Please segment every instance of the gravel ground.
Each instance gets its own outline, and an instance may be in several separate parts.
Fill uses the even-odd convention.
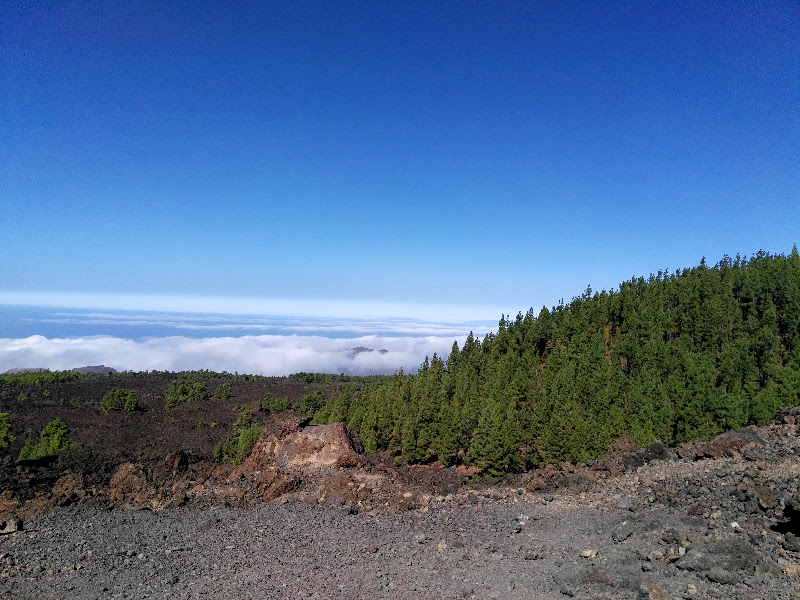
[[[69,487],[66,474],[40,504],[20,504],[0,494],[7,506],[0,521],[0,598],[89,600],[128,598],[296,599],[493,598],[512,599],[800,600],[800,408],[781,412],[774,423],[764,428],[748,428],[670,450],[656,442],[641,450],[630,440],[618,440],[608,454],[589,465],[554,465],[535,472],[460,486],[443,486],[441,469],[380,470],[374,465],[312,470],[300,486],[267,496],[277,502],[249,508],[229,501],[250,498],[242,490],[261,481],[258,469],[222,482],[202,470],[185,469],[173,480],[128,464],[132,495],[111,503],[121,486],[87,488],[88,471],[72,474],[84,485]],[[150,486],[194,485],[210,503],[153,510]],[[15,532],[17,520],[6,513],[22,508],[24,528]]]
[[[638,508],[639,498],[598,496],[549,496],[489,489],[456,497],[434,508],[390,514],[364,514],[351,509],[293,503],[251,509],[216,508],[204,511],[189,509],[114,511],[108,505],[59,508],[25,521],[25,530],[0,537],[0,597],[20,599],[228,598],[544,598],[751,598],[790,599],[800,597],[799,578],[788,578],[753,545],[746,534],[709,528],[707,521],[657,502]],[[727,569],[711,577],[691,562],[709,558]],[[674,549],[678,560],[661,560]]]

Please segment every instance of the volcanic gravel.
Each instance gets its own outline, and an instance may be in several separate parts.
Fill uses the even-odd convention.
[[[363,514],[354,509],[293,503],[248,510],[229,508],[113,511],[110,505],[59,508],[26,520],[24,530],[0,538],[0,597],[20,599],[213,598],[544,598],[759,598],[790,599],[800,597],[795,578],[787,578],[772,562],[770,569],[748,535],[722,523],[719,531],[701,517],[687,517],[685,507],[671,509],[658,501],[636,508],[641,499],[618,495],[551,496],[490,488],[461,495],[434,508],[390,514]],[[702,561],[705,556],[723,567],[709,577],[699,564],[681,569],[681,561]],[[659,558],[682,545],[689,548],[675,563]]]

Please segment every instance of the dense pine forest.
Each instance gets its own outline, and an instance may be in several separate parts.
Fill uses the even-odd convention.
[[[426,359],[415,376],[402,373],[327,395],[314,414],[318,424],[341,420],[357,430],[368,451],[387,450],[397,461],[476,465],[486,474],[498,474],[560,461],[580,462],[599,456],[618,436],[629,436],[644,444],[659,439],[671,446],[749,424],[763,424],[774,416],[777,407],[800,405],[800,257],[795,246],[789,256],[760,252],[749,259],[725,257],[711,268],[704,264],[672,273],[664,272],[625,281],[616,291],[586,292],[569,303],[500,319],[498,332],[476,340],[471,333],[461,349],[455,342],[449,356]]]

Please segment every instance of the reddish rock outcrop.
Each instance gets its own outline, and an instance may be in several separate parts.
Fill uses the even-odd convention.
[[[109,498],[113,501],[119,503],[126,503],[134,505],[144,505],[151,494],[148,485],[146,474],[141,468],[131,463],[124,463],[117,470],[109,482]]]
[[[356,434],[339,422],[328,425],[309,426],[289,433],[283,437],[278,435],[265,433],[255,446],[251,454],[231,476],[236,477],[257,473],[278,467],[289,472],[311,473],[320,469],[333,469],[343,466],[353,466],[359,463],[363,448]]]

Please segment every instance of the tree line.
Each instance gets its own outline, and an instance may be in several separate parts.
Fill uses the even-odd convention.
[[[427,357],[416,375],[402,373],[330,392],[314,414],[318,424],[341,420],[357,431],[368,451],[388,451],[400,462],[476,465],[487,474],[499,474],[562,461],[581,462],[601,455],[615,438],[628,435],[643,445],[659,438],[670,446],[771,419],[779,407],[800,405],[800,257],[795,246],[788,256],[761,252],[749,258],[725,256],[711,268],[703,261],[696,267],[630,279],[611,291],[594,292],[589,288],[569,303],[500,319],[498,331],[479,339],[470,334],[461,348],[455,342],[448,357]]]

